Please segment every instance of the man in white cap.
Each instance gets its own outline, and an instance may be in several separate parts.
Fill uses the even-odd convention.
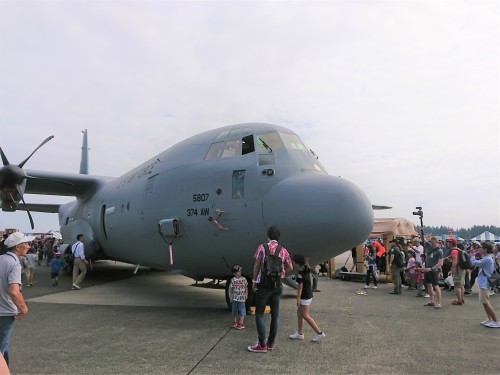
[[[14,320],[22,319],[29,312],[20,290],[22,285],[21,276],[22,267],[18,257],[24,256],[30,248],[29,243],[36,238],[27,236],[20,232],[14,232],[4,241],[8,250],[6,254],[0,256],[0,350],[8,365],[8,348],[9,338],[13,328]]]

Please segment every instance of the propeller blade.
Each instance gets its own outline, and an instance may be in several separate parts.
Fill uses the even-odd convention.
[[[31,226],[31,229],[34,230],[34,222],[31,214],[24,200],[22,191],[21,190],[19,185],[16,185],[16,187],[17,191],[20,196],[21,200],[24,205],[26,211],[29,217],[30,222]]]
[[[0,152],[4,167],[5,166],[6,166],[10,164],[3,151],[0,146]]]
[[[52,135],[45,139],[33,152],[23,161],[18,165],[21,169],[24,165],[37,150],[42,147],[42,146],[53,138],[55,137]],[[4,164],[5,166],[5,162],[4,160]],[[3,157],[2,158],[3,160]]]

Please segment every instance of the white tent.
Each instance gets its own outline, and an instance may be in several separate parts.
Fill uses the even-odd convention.
[[[57,231],[52,230],[46,233],[46,235],[54,237],[54,238],[59,240],[63,238],[62,237],[61,233]]]
[[[483,241],[496,242],[500,241],[500,236],[494,234],[488,231],[486,231],[470,240],[482,242]]]

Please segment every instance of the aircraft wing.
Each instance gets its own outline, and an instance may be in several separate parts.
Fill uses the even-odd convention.
[[[114,179],[113,177],[96,176],[74,173],[65,173],[48,171],[26,170],[28,177],[26,185],[25,193],[32,194],[54,195],[65,196],[73,196],[80,197],[92,193],[101,186]]]
[[[58,212],[58,210],[60,206],[60,204],[53,204],[31,203],[26,203],[26,205],[22,205],[18,206],[17,210],[22,211],[26,211],[26,207],[29,211],[34,212],[59,213]]]

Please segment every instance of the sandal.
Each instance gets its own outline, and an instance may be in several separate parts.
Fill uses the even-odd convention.
[[[430,302],[424,305],[425,306],[432,306],[430,307],[435,306],[435,304]]]
[[[455,300],[452,302],[452,305],[463,305],[463,303],[461,301]]]

